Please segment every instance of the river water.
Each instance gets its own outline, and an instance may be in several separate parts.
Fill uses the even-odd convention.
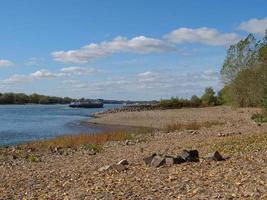
[[[75,108],[69,108],[68,105],[0,105],[0,146],[4,146],[17,144],[34,140],[47,139],[62,135],[71,134],[91,133],[95,133],[101,131],[99,127],[86,126],[81,123],[81,121],[89,119],[92,113],[101,111],[117,107],[121,107],[121,105],[114,105],[110,104],[108,105],[104,105],[104,108],[91,109]]]

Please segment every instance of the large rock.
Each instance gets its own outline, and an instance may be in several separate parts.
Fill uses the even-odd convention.
[[[150,156],[143,159],[146,165],[150,166],[153,159],[156,155],[156,153],[155,153]]]
[[[115,164],[111,166],[113,170],[118,171],[116,172],[121,172],[126,170],[127,168],[125,165],[121,164]]]
[[[170,166],[169,167],[174,165],[174,158],[172,157],[166,157],[165,160],[166,166]]]
[[[104,166],[98,169],[100,170],[97,170],[101,172],[106,171],[112,169],[112,166],[108,165],[106,166]]]
[[[214,160],[215,161],[220,161],[225,160],[218,151],[214,151],[216,152],[213,152],[207,155],[204,159],[208,161]]]
[[[182,159],[188,162],[198,162],[199,160],[199,154],[197,150],[183,150],[179,156],[178,154],[178,158],[180,156]]]
[[[180,156],[178,156],[174,158],[174,164],[180,164],[186,162],[186,160],[185,160]]]
[[[152,167],[156,167],[156,168],[161,166],[165,164],[166,162],[165,163],[165,158],[164,158],[160,156],[156,156],[158,155],[154,156],[151,162],[150,166]]]
[[[185,162],[185,160],[180,156],[175,157],[169,156],[165,156],[165,162],[167,166],[172,166],[176,164],[180,164]]]
[[[128,163],[127,159],[124,159],[120,161],[116,164],[121,165],[119,164],[125,165],[129,165],[129,161]]]

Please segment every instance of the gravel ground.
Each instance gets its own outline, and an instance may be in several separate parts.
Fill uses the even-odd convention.
[[[216,120],[224,123],[210,128],[202,128],[192,135],[188,130],[166,133],[158,131],[137,141],[129,142],[110,142],[105,145],[102,152],[95,155],[89,155],[89,152],[83,149],[65,149],[62,155],[58,152],[44,151],[35,153],[37,160],[25,158],[27,154],[34,153],[14,148],[0,149],[0,199],[127,199],[267,199],[267,125],[263,124],[260,126],[250,120],[250,115],[259,109],[232,109],[228,107],[211,108],[191,109],[121,113],[103,115],[92,121],[100,123],[158,127],[178,121],[187,122]],[[201,157],[217,149],[227,160],[217,162],[200,160],[200,162],[192,163],[185,163],[168,167],[151,168],[144,165],[143,158],[154,153],[176,156],[182,149],[198,149]],[[130,164],[127,170],[119,172],[113,170],[100,172],[99,168],[107,165],[114,164],[124,158],[128,160]],[[229,136],[219,137],[221,133]],[[18,155],[18,159],[13,159],[14,155]]]

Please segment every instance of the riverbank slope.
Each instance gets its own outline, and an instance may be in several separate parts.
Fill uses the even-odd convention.
[[[64,149],[63,154],[56,150],[41,153],[29,150],[28,154],[34,154],[38,159],[27,159],[23,156],[15,159],[11,156],[19,150],[10,148],[1,150],[0,161],[0,199],[42,198],[47,199],[219,199],[267,199],[267,160],[266,156],[267,150],[267,125],[254,123],[249,117],[259,109],[233,109],[229,107],[215,107],[210,108],[148,111],[99,115],[97,118],[90,120],[90,123],[114,124],[150,127],[161,129],[141,139],[124,142],[109,142],[104,145],[100,153],[93,155],[83,149]],[[198,149],[200,156],[200,162],[175,165],[170,167],[164,166],[157,168],[145,166],[143,159],[153,153],[175,156],[184,149]],[[117,163],[123,159],[127,159],[129,163],[128,169],[120,172],[112,170],[104,171],[98,171],[101,167]],[[209,162],[201,159],[207,154],[216,150],[217,150],[227,159],[219,162],[213,161]],[[167,129],[173,124],[177,124],[171,129]],[[197,130],[187,130],[195,127]],[[210,122],[208,127],[206,122]]]

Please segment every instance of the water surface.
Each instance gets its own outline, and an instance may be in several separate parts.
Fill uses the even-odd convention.
[[[47,139],[55,137],[60,135],[67,134],[94,133],[100,131],[100,128],[87,126],[82,125],[81,121],[89,119],[92,113],[101,111],[116,107],[120,107],[122,105],[104,105],[104,108],[89,109],[77,108],[79,109],[70,108],[66,105],[0,105],[0,146],[12,145],[25,142],[34,140]]]

